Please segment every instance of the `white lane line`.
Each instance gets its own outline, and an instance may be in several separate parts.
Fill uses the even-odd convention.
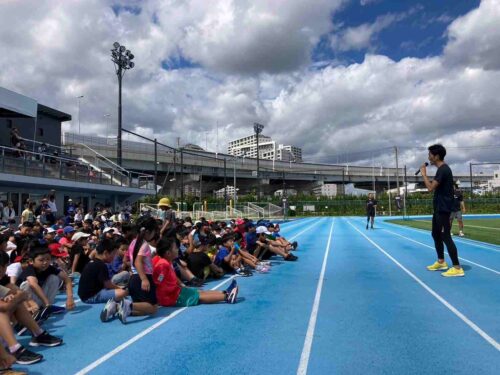
[[[125,349],[148,334],[154,330],[167,322],[187,309],[187,307],[183,307],[164,318],[159,321],[122,344],[103,356],[98,359],[83,369],[77,372],[75,375],[82,375],[86,374],[94,369],[109,359]],[[235,275],[220,283],[210,290],[215,290],[227,283],[236,277]],[[294,236],[291,239],[297,238],[301,234],[308,230],[323,220],[319,220]]]
[[[478,228],[487,229],[496,230],[500,230],[500,228],[493,227],[481,226],[474,225],[470,224],[467,223],[466,227]],[[416,221],[431,222],[432,224],[432,220],[414,220]],[[455,226],[456,228],[456,225]]]
[[[498,351],[500,351],[500,344],[494,339],[447,301],[431,288],[410,271],[389,254],[382,248],[377,244],[369,238],[349,221],[347,222],[368,241],[391,260],[406,273],[427,291],[446,307],[471,328],[477,333],[486,341],[490,344]]]
[[[187,309],[187,307],[184,307],[178,310],[177,310],[168,316],[162,319],[148,328],[138,334],[95,361],[83,369],[77,372],[76,375],[81,375],[86,374],[94,369],[109,359],[151,332],[162,325],[181,313]],[[214,290],[222,286],[230,281],[236,277],[235,275],[220,283],[210,290]]]
[[[500,252],[500,249],[498,249],[498,246],[491,244],[493,245],[488,245],[484,246],[483,243],[477,243],[480,241],[477,241],[469,239],[465,239],[465,240],[459,237],[455,237],[453,238],[454,242],[465,244],[466,244],[493,251],[498,252]],[[428,233],[431,231],[411,227],[403,225],[396,224],[384,221],[383,222],[383,223],[389,225],[414,231],[421,233]]]
[[[327,244],[322,267],[316,291],[316,293],[310,318],[307,331],[301,356],[299,366],[297,371],[297,375],[305,375],[307,372],[308,364],[312,345],[319,307],[322,289],[324,277],[332,236],[333,229],[335,220],[332,218],[332,223]]]
[[[309,230],[313,227],[317,225],[319,223],[323,221],[323,219],[321,219],[317,221],[303,230],[298,233],[290,238],[290,240],[292,240],[296,238],[302,234],[303,233]]]
[[[435,248],[434,247],[418,241],[412,239],[391,231],[387,229],[383,228],[383,230],[387,232],[400,237],[421,245],[430,249],[435,250]],[[500,272],[482,265],[474,262],[462,257],[458,257],[459,259],[477,266],[492,272],[500,276]]]

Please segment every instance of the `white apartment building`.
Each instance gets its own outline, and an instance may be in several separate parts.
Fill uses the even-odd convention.
[[[494,176],[492,180],[488,180],[488,184],[487,189],[489,191],[494,191],[498,189],[500,189],[500,169],[494,172]]]
[[[201,195],[200,192],[200,188],[191,184],[188,184],[184,185],[184,194],[188,196],[191,196],[198,197]]]
[[[285,161],[302,162],[302,150],[295,146],[279,144],[269,137],[259,134],[259,157],[263,159]],[[255,134],[250,136],[228,142],[228,154],[238,156],[243,156],[253,158],[257,158],[257,139]]]
[[[235,191],[235,190],[234,186],[229,186],[229,184],[226,188],[226,192],[228,200],[229,199],[233,199]],[[220,199],[224,198],[225,190],[223,187],[222,189],[221,189],[214,191],[215,197]],[[236,189],[236,193],[238,190],[239,189]]]
[[[317,197],[324,196],[331,198],[336,196],[337,194],[337,185],[335,184],[323,184],[317,186],[312,189],[313,193],[313,195]]]

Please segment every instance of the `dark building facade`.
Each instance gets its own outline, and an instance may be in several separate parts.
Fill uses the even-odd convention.
[[[62,122],[71,121],[71,115],[64,113],[38,103],[37,108],[37,118],[23,117],[0,117],[0,144],[11,148],[10,133],[13,127],[17,128],[21,137],[28,139],[34,139],[38,142],[49,144],[56,146],[61,146],[61,126]],[[32,144],[27,146],[31,148]]]

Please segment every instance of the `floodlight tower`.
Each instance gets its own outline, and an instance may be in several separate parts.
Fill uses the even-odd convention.
[[[118,93],[118,122],[117,145],[117,164],[121,166],[122,164],[122,79],[124,74],[126,70],[133,68],[136,65],[132,61],[134,58],[134,56],[129,49],[128,51],[125,46],[121,45],[117,42],[115,42],[111,51],[111,59],[115,66],[115,71],[117,75],[118,79],[119,88]]]

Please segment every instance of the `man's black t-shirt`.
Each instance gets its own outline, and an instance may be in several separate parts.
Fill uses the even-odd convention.
[[[36,277],[40,286],[43,286],[45,282],[50,275],[58,275],[61,271],[55,267],[51,265],[44,271],[38,271],[30,264],[26,269],[24,269],[19,277],[15,283],[19,286],[31,276]]]
[[[71,264],[73,263],[75,256],[79,254],[80,255],[75,270],[75,272],[82,273],[83,270],[88,263],[89,263],[90,259],[81,245],[75,244],[72,248],[70,254],[70,258]]]
[[[453,212],[461,211],[461,203],[463,200],[463,193],[459,190],[455,190],[454,193],[454,197]]]
[[[78,294],[81,300],[84,301],[94,296],[104,288],[104,283],[110,279],[107,265],[103,261],[99,259],[95,259],[88,263],[83,270],[79,281]]]
[[[376,215],[375,214],[375,206],[377,205],[377,201],[374,199],[368,199],[366,202],[366,209],[367,215],[372,216]]]
[[[442,164],[437,170],[436,174],[434,178],[439,184],[434,193],[434,197],[433,202],[434,212],[439,213],[449,213],[453,211],[454,192],[453,179],[452,171],[447,164]]]
[[[187,259],[188,268],[197,278],[204,279],[204,268],[212,263],[211,260],[207,254],[203,252],[194,252],[189,255]]]

